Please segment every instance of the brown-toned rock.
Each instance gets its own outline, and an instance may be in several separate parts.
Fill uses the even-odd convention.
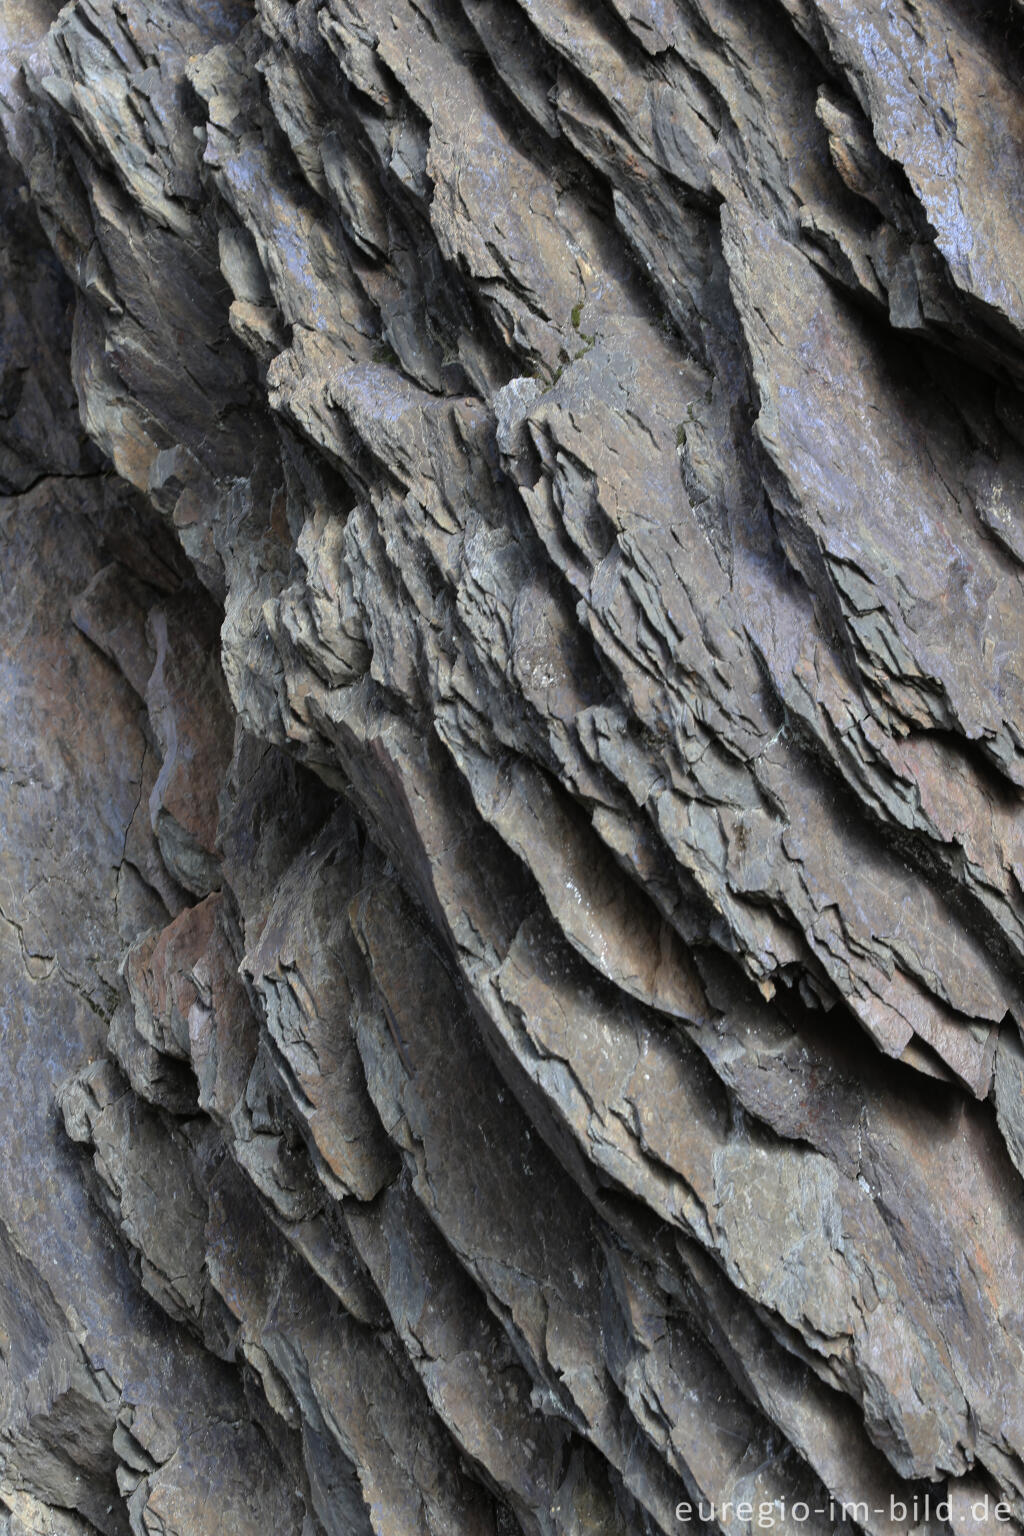
[[[0,695],[0,1064],[7,1127],[0,1148],[0,1528],[60,1535],[653,1536],[689,1528],[963,1536],[1024,1526],[1024,844],[1024,301],[1020,279],[1024,12],[961,0],[257,0],[256,6],[76,0],[51,14],[15,0],[0,10]]]

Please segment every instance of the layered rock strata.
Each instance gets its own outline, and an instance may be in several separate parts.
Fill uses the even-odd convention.
[[[0,1494],[10,1535],[593,1536],[700,1528],[958,1536],[1024,1525],[1024,852],[1024,355],[1022,7],[957,0],[183,0],[3,0],[0,57],[2,308],[0,312],[0,955],[4,1132],[0,1139]]]

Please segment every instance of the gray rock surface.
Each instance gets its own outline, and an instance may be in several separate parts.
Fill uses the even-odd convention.
[[[1024,310],[1022,5],[952,0],[149,0],[0,0],[0,1030],[0,1531],[5,1536],[652,1536],[691,1528],[958,1536],[1024,1527]]]

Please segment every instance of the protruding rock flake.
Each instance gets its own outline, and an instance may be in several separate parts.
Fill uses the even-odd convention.
[[[1024,1531],[1024,13],[1022,0],[76,0],[62,7],[0,2],[0,1269],[0,1536],[755,1536],[987,1536]]]

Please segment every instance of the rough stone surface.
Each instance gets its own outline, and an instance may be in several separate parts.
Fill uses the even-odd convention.
[[[649,1536],[689,1529],[966,1536],[1024,1528],[1024,225],[1024,6],[1013,0],[99,0],[0,0],[0,1081],[0,1534],[10,1536]]]

